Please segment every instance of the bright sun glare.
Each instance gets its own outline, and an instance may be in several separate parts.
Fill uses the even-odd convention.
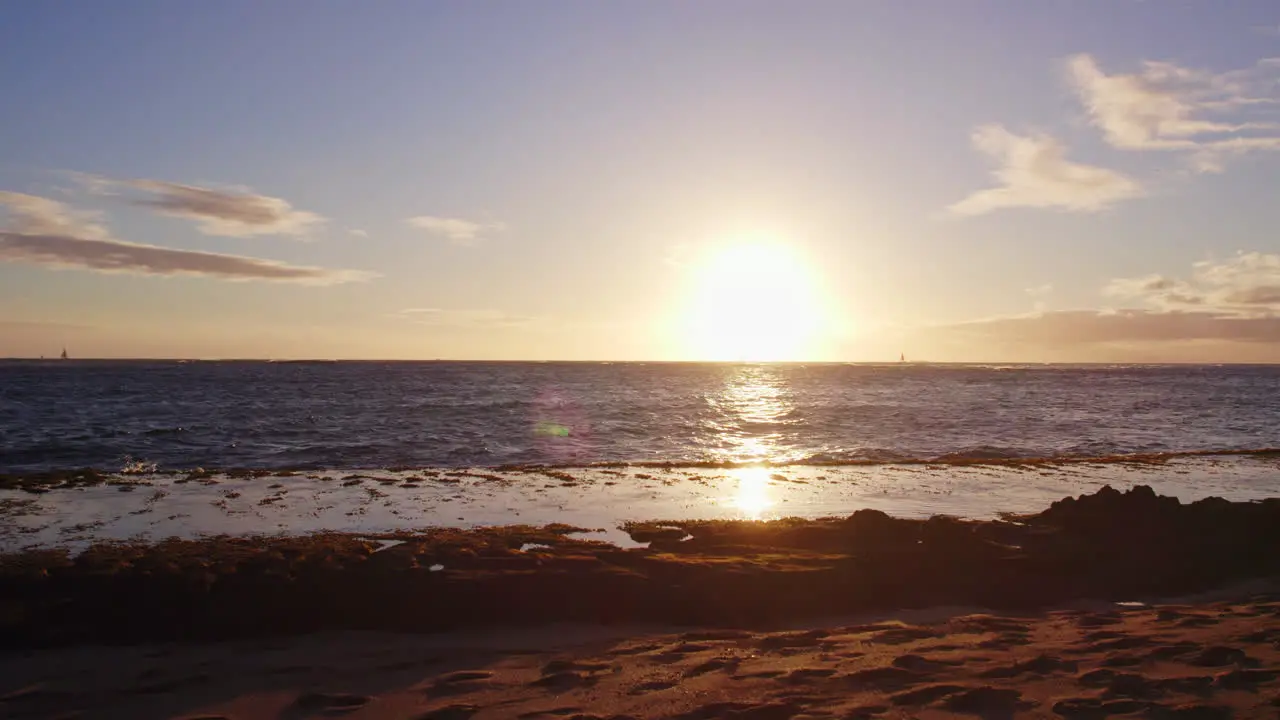
[[[783,245],[763,243],[744,243],[730,246],[711,255],[697,268],[696,283],[687,326],[689,349],[697,359],[725,361],[778,361],[811,359],[824,310],[818,300],[812,273],[789,248]]]

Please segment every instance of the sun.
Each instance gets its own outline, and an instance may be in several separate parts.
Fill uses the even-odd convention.
[[[823,307],[818,298],[814,275],[794,251],[784,244],[767,242],[742,242],[723,247],[709,254],[695,269],[693,290],[685,320],[687,350],[696,359],[719,361],[782,361],[811,359],[823,316]]]

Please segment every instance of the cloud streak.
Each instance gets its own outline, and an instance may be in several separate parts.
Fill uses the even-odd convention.
[[[149,209],[158,214],[195,221],[199,231],[206,235],[228,237],[246,237],[270,235],[302,236],[327,221],[316,213],[296,209],[284,199],[255,193],[244,189],[221,189],[150,179],[119,179],[83,173],[74,173],[75,180],[91,194],[109,196],[121,195],[120,188],[141,192],[142,196],[127,199],[131,204]]]
[[[950,212],[962,215],[978,215],[1009,208],[1047,208],[1077,212],[1098,212],[1122,200],[1141,196],[1143,191],[1139,183],[1125,175],[1108,169],[1067,161],[1064,147],[1055,138],[1040,134],[1025,136],[1016,135],[1000,125],[988,125],[978,128],[972,135],[973,146],[996,162],[997,167],[993,172],[998,186],[977,191],[949,207]]]
[[[471,245],[478,241],[484,233],[495,232],[500,232],[506,229],[505,224],[500,222],[488,223],[483,223],[457,218],[421,215],[409,218],[405,221],[410,226],[434,235],[441,236],[456,244],[463,245]]]
[[[58,202],[46,198],[18,193],[0,192],[0,205],[7,209],[8,225],[0,228],[0,261],[25,263],[60,269],[79,269],[110,273],[129,273],[166,276],[200,276],[239,281],[263,280],[325,285],[369,279],[374,275],[365,272],[292,265],[276,261],[226,254],[174,249],[129,242],[113,238],[93,215],[76,211]]]
[[[193,220],[202,233],[213,236],[242,237],[265,235],[301,236],[326,220],[315,213],[295,209],[284,199],[245,192],[233,192],[156,180],[131,180],[124,183],[130,187],[147,193],[148,197],[136,200],[134,204],[151,209],[159,214]]]
[[[1067,59],[1067,77],[1091,120],[1111,146],[1126,150],[1167,150],[1191,152],[1194,165],[1201,171],[1221,171],[1224,156],[1259,151],[1280,150],[1280,103],[1274,95],[1280,81],[1280,58],[1263,59],[1250,68],[1217,74],[1185,68],[1172,63],[1144,61],[1140,71],[1127,74],[1107,74],[1090,55],[1080,54]]]
[[[528,328],[538,323],[539,319],[532,316],[516,315],[497,310],[482,309],[410,308],[399,311],[396,315],[401,318],[417,324],[439,327],[470,328]]]
[[[1119,343],[1123,344],[1161,342],[1216,341],[1262,343],[1280,342],[1280,317],[1241,317],[1209,311],[1161,311],[1141,309],[1120,310],[1065,310],[976,321],[934,328],[934,332],[957,337],[967,342],[1018,344],[1043,347],[1057,347]]]
[[[1256,317],[1280,314],[1280,255],[1256,252],[1240,254],[1226,261],[1202,261],[1193,265],[1191,275],[1186,278],[1169,277],[1157,274],[1112,280],[1104,290],[1105,295],[1142,302],[1151,307],[1166,310],[1206,309],[1226,316],[1241,317]]]

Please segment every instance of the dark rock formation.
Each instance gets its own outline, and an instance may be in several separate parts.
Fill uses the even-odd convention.
[[[1280,500],[1236,504],[1213,498],[1185,505],[1140,486],[1123,494],[1107,487],[1094,494],[1058,501],[1041,513],[1008,521],[974,522],[939,517],[924,521],[898,519],[866,509],[845,518],[767,522],[687,521],[636,524],[627,530],[655,542],[651,549],[628,550],[570,538],[571,527],[440,530],[380,536],[405,542],[377,553],[374,541],[341,534],[272,539],[220,538],[141,545],[101,544],[74,558],[61,551],[35,551],[0,558],[0,643],[24,645],[93,641],[126,642],[211,638],[343,628],[434,631],[479,624],[524,624],[563,620],[598,622],[654,621],[726,626],[764,624],[802,616],[966,603],[1006,610],[1029,609],[1083,597],[1119,600],[1209,589],[1227,582],[1275,574],[1280,568]],[[518,552],[524,542],[548,545],[537,553]]]

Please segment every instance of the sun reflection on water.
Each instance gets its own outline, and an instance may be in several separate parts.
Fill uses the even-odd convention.
[[[720,393],[707,399],[715,414],[708,427],[716,453],[723,460],[745,463],[763,463],[791,460],[785,441],[791,425],[795,423],[789,385],[783,371],[776,365],[747,365],[732,368]],[[777,502],[770,496],[771,472],[767,466],[754,464],[732,469],[730,473],[737,485],[735,494],[727,500],[726,505],[738,511],[747,519],[758,520],[763,518]]]
[[[732,505],[743,513],[746,519],[759,520],[774,504],[768,493],[770,482],[769,472],[767,468],[758,466],[735,468],[732,472],[737,478],[737,493],[731,500]]]

